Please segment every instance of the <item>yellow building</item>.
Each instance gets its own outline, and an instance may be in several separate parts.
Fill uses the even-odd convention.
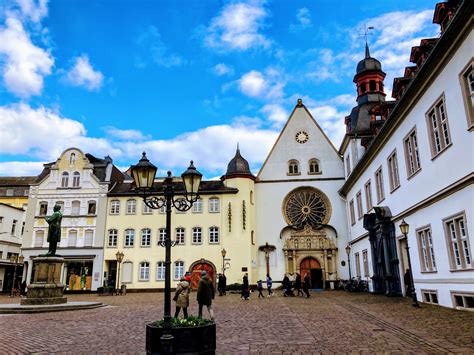
[[[0,177],[0,202],[14,207],[26,209],[28,202],[29,189],[30,185],[36,182],[37,178],[36,176],[25,176],[23,177]]]
[[[228,284],[242,282],[242,276],[247,271],[252,282],[252,275],[257,275],[256,250],[254,235],[255,226],[254,215],[254,177],[251,173],[247,162],[238,151],[230,162],[226,173],[220,180],[202,181],[199,189],[200,199],[187,212],[172,211],[172,240],[177,242],[171,253],[171,280],[176,282],[189,270],[192,274],[192,286],[196,287],[202,269],[206,270],[213,279],[224,269]],[[133,188],[133,181],[130,179],[116,185],[108,194],[108,205],[104,251],[104,275],[109,281],[109,285],[115,285],[117,274],[116,253],[121,250],[124,254],[119,283],[127,285],[128,289],[146,290],[164,288],[165,271],[165,249],[157,243],[165,239],[165,209],[155,210],[148,208]],[[185,191],[180,177],[172,179],[176,191]],[[223,249],[227,250],[225,258],[221,254]],[[156,179],[155,183],[160,184],[164,179]]]

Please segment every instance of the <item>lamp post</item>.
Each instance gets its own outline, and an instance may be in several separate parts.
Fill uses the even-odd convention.
[[[226,253],[227,253],[225,249],[222,249],[221,253],[222,257],[222,272],[224,276],[225,274],[225,259]]]
[[[124,253],[119,251],[118,250],[116,254],[116,258],[118,265],[117,279],[116,290],[116,295],[120,294],[119,293],[120,285],[120,266],[122,262],[124,257]]]
[[[12,254],[10,257],[10,262],[13,263],[14,263],[14,269],[12,281],[12,285],[11,290],[10,297],[14,297],[13,292],[15,288],[15,284],[17,271],[17,268],[19,264],[23,264],[24,258],[25,257],[21,254]]]
[[[419,307],[419,302],[418,304],[417,296],[415,291],[413,275],[412,271],[411,260],[409,251],[408,238],[407,236],[409,232],[409,224],[404,221],[404,219],[403,219],[399,227],[401,232],[404,236],[406,241],[406,247],[408,262],[409,269],[410,289],[411,294],[412,298],[412,306],[415,307]]]
[[[346,250],[348,264],[349,270],[349,281],[353,280],[352,279],[351,269],[350,256],[351,247],[348,243],[346,247],[345,248],[345,252]]]
[[[170,313],[171,305],[171,286],[170,275],[171,253],[171,247],[177,244],[175,241],[171,241],[171,211],[172,207],[183,212],[189,210],[199,197],[198,192],[200,183],[202,178],[202,174],[198,172],[191,161],[187,170],[181,175],[184,186],[184,191],[178,188],[181,186],[176,186],[179,190],[178,192],[182,197],[175,198],[176,191],[170,171],[168,171],[167,176],[161,186],[153,186],[154,181],[157,169],[147,158],[144,151],[142,157],[137,164],[131,167],[132,174],[138,193],[142,195],[145,204],[152,209],[159,209],[166,206],[166,239],[158,244],[165,248],[165,280],[164,311],[163,334],[161,338],[161,353],[166,354],[173,354],[173,337],[171,333],[171,317]],[[156,196],[159,194],[163,196]]]

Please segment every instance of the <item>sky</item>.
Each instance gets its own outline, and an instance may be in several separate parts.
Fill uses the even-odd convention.
[[[428,0],[338,0],[219,1],[207,0],[102,0],[89,1],[67,0],[0,0],[0,175],[9,176],[37,175],[45,162],[54,162],[65,148],[74,146],[99,158],[109,155],[120,169],[124,170],[138,161],[143,150],[163,175],[168,170],[179,176],[191,159],[208,180],[223,175],[239,143],[241,153],[249,162],[253,172],[257,173],[300,97],[338,150],[345,131],[344,118],[357,103],[353,78],[358,61],[364,57],[364,27],[374,27],[367,36],[371,55],[380,60],[386,73],[385,88],[389,99],[394,76],[403,76],[404,67],[408,66],[411,47],[419,44],[420,38],[439,37],[439,27],[431,22],[436,1]]]

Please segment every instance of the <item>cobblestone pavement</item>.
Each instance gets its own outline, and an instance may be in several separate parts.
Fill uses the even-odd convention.
[[[311,298],[277,296],[258,300],[256,294],[252,294],[250,301],[243,301],[235,294],[216,298],[214,304],[217,326],[217,353],[222,354],[276,354],[305,353],[391,353],[395,354],[474,353],[474,312],[459,311],[424,304],[418,309],[412,307],[410,300],[365,294],[352,294],[341,291],[313,292]],[[89,310],[34,314],[10,315],[0,315],[0,354],[101,353],[112,353],[143,354],[145,350],[145,324],[162,317],[163,293],[129,293],[124,296],[68,295],[69,301],[99,301],[106,303],[107,307]],[[5,296],[0,296],[0,303],[20,302]],[[197,305],[192,301],[191,314],[197,314]],[[196,294],[191,294],[193,301]]]

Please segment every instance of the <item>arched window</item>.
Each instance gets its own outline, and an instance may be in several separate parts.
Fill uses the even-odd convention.
[[[111,247],[116,247],[117,245],[118,233],[117,229],[110,229],[108,232],[108,246]]]
[[[176,261],[174,264],[174,279],[176,280],[180,280],[180,278],[184,276],[184,262],[182,261]]]
[[[147,228],[143,229],[142,228],[141,237],[141,246],[143,247],[147,247],[151,246],[151,229]]]
[[[211,244],[215,244],[219,243],[219,228],[215,226],[209,228],[209,243]]]
[[[320,167],[320,165],[319,160],[315,159],[311,159],[310,161],[309,159],[309,168],[308,173],[311,174],[318,174],[321,172]]]
[[[136,212],[136,200],[134,199],[130,199],[128,200],[127,201],[127,208],[126,213],[129,214],[135,214]]]
[[[72,201],[71,206],[71,215],[75,215],[76,216],[80,214],[80,201],[75,200],[77,201]]]
[[[176,228],[176,239],[175,237],[176,242],[178,245],[182,245],[185,244],[185,228],[179,227],[180,228]]]
[[[134,245],[134,237],[135,233],[134,229],[126,229],[125,232],[125,242],[124,246],[127,247],[133,247]]]
[[[166,240],[166,228],[161,228],[159,229],[158,238],[158,243],[164,243]]]
[[[93,230],[89,229],[87,230],[85,230],[84,239],[84,247],[92,247],[93,245],[93,236],[94,234]]]
[[[370,80],[369,83],[369,88],[371,92],[376,91],[376,81],[374,80]]]
[[[159,280],[164,280],[165,278],[165,262],[163,261],[159,261],[157,264],[157,268],[156,279]]]
[[[110,214],[118,215],[120,211],[120,201],[118,200],[112,200],[110,204]]]
[[[90,215],[95,215],[96,213],[96,201],[90,200],[92,201],[88,201],[88,212],[86,212]]]
[[[40,201],[39,208],[39,215],[41,216],[45,216],[47,214],[48,206],[48,202],[42,201],[41,203]]]
[[[149,262],[142,262],[141,264],[140,262],[139,272],[139,276],[140,274],[139,280],[143,281],[147,281],[149,280],[150,268]]]
[[[68,236],[68,247],[75,247],[77,242],[77,231],[75,230],[70,230]]]
[[[74,172],[73,175],[73,187],[79,187],[80,185],[80,173],[78,172]]]
[[[288,163],[288,175],[298,175],[300,174],[299,163],[297,160],[290,160]]]
[[[219,211],[219,198],[215,197],[209,199],[209,212],[212,213],[218,213]]]
[[[202,242],[202,231],[201,227],[194,227],[192,230],[192,243],[195,244],[201,244]]]
[[[61,187],[68,187],[69,175],[67,172],[63,172],[62,174],[61,183]]]

